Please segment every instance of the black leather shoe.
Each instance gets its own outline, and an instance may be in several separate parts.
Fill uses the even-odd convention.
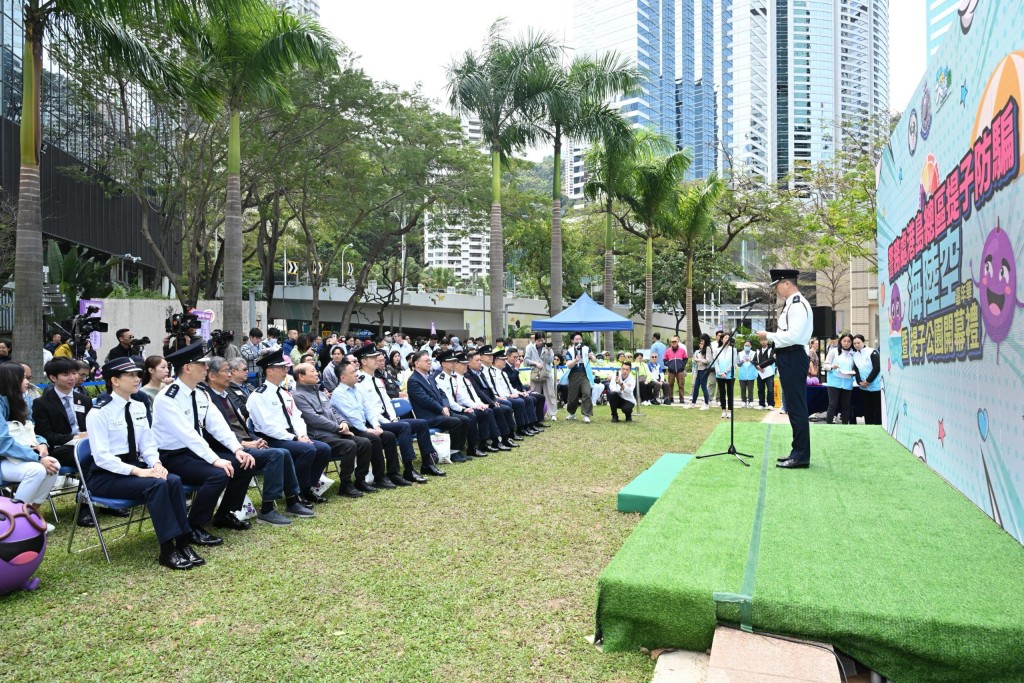
[[[619,418],[618,415],[613,414],[611,417],[611,421],[612,423],[616,423],[619,422]]]
[[[249,530],[252,526],[251,523],[246,520],[239,520],[233,515],[227,515],[222,517],[220,516],[214,518],[213,525],[216,528],[224,528],[239,531]]]
[[[388,479],[395,485],[399,487],[407,486],[411,486],[412,482],[407,480],[399,474],[395,474],[391,475],[388,475]]]
[[[800,469],[809,467],[809,462],[796,460],[792,458],[790,458],[778,463],[775,467],[787,469]]]
[[[175,549],[165,553],[161,553],[158,559],[159,564],[173,570],[188,570],[192,568],[193,564],[185,558]]]
[[[359,498],[364,496],[364,493],[356,488],[354,485],[350,485],[348,486],[344,486],[339,488],[338,495],[342,497],[355,498]]]
[[[790,456],[785,456],[777,458],[777,462],[780,463],[790,459]]]
[[[97,509],[102,513],[110,516],[122,518],[126,518],[130,516],[130,511],[126,509],[116,509],[101,507]]]
[[[94,521],[92,516],[88,509],[83,507],[80,512],[77,521],[78,526],[83,527],[94,527]]]
[[[492,444],[488,444],[483,447],[484,452],[490,453],[499,452],[503,450],[496,445]]]
[[[422,473],[426,475],[434,476],[438,477],[442,477],[446,476],[446,472],[441,470],[434,465],[430,464],[421,468]]]
[[[177,549],[178,554],[194,566],[202,566],[206,564],[205,559],[198,555],[191,546],[187,544]]]
[[[497,444],[489,447],[489,449],[492,448],[496,451],[501,452],[507,452],[512,450],[512,446],[508,445],[503,442],[498,442]]]
[[[520,441],[525,440],[525,436],[520,435],[516,431],[507,437],[505,437],[507,441]]]
[[[223,539],[211,534],[201,527],[195,527],[192,531],[192,539],[195,544],[205,546],[215,546],[223,543]]]
[[[423,484],[427,483],[428,479],[424,476],[419,473],[414,469],[410,469],[403,473],[403,477],[408,482]]]
[[[377,488],[368,484],[364,481],[361,481],[354,484],[354,488],[359,491],[366,494],[371,494],[377,492]]]
[[[373,486],[377,489],[395,489],[396,485],[389,478],[385,477],[381,477],[374,480]]]
[[[308,490],[301,496],[312,503],[317,504],[322,504],[328,502],[328,498],[315,494],[312,490]]]
[[[510,449],[514,448],[518,448],[521,446],[513,439],[509,438],[504,441],[504,445],[510,448]]]
[[[542,422],[537,422],[530,426],[534,429],[534,430],[539,431],[546,429],[549,425]]]

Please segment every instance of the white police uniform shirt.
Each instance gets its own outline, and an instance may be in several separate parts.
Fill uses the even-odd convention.
[[[497,391],[497,395],[502,398],[516,397],[517,393],[512,387],[507,376],[502,369],[492,366],[491,369],[491,379]]]
[[[140,459],[150,467],[160,460],[157,447],[149,422],[145,405],[138,401],[132,400],[127,401],[115,394],[107,400],[102,400],[86,415],[86,424],[89,437],[89,446],[96,466],[114,474],[129,475],[135,466],[124,462],[119,456],[129,454],[129,448],[125,406],[128,405],[134,431],[137,452]]]
[[[398,419],[392,403],[387,395],[383,380],[369,373],[360,373],[357,377],[356,387],[362,394],[371,411],[377,412],[379,423],[392,423]]]
[[[475,409],[478,405],[484,405],[484,402],[473,387],[468,375],[469,371],[467,369],[467,373],[463,374],[456,372],[454,376],[456,387],[455,397],[459,405],[465,408],[471,408]]]
[[[768,340],[775,343],[776,349],[786,348],[793,346],[805,346],[810,340],[813,329],[813,318],[810,306],[800,293],[796,292],[788,297],[778,320],[777,331],[767,333]]]
[[[255,433],[283,441],[290,441],[307,435],[307,427],[289,392],[270,381],[266,381],[248,397],[246,405]]]
[[[213,451],[200,432],[195,429],[196,422],[193,407],[197,410],[199,428],[221,443],[229,452],[234,453],[242,447],[219,410],[211,405],[211,399],[204,389],[191,389],[178,379],[158,393],[154,401],[152,431],[159,448],[163,450],[187,449],[211,464],[220,458]]]
[[[492,392],[496,397],[503,398],[507,395],[502,393],[498,385],[499,380],[498,375],[503,374],[492,365],[491,366],[483,365],[481,375],[485,384]]]
[[[450,405],[450,409],[454,412],[461,413],[465,411],[466,407],[464,403],[460,400],[460,391],[459,384],[456,373],[449,374],[442,370],[434,379],[440,391],[442,391],[448,399]]]

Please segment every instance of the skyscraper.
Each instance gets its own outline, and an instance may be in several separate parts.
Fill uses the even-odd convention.
[[[797,185],[814,164],[832,157],[837,147],[848,143],[849,129],[862,130],[888,111],[888,0],[721,0],[718,21],[722,89],[719,96],[720,136],[723,153],[719,158],[720,169],[742,168],[777,180],[792,176]]]
[[[693,160],[686,178],[705,178],[715,167],[717,144],[715,138],[714,9],[714,0],[681,0],[678,6],[678,35],[679,69],[680,77],[676,82],[676,141],[678,149],[690,149],[693,154]]]
[[[676,136],[676,0],[574,0],[573,13],[576,54],[594,55],[614,50],[631,61],[641,72],[643,81],[640,90],[616,102],[627,119],[633,124],[648,127],[672,139]]]
[[[960,4],[960,0],[926,0],[926,27],[928,40],[927,45],[927,59],[933,55],[950,30],[958,20],[957,10]]]

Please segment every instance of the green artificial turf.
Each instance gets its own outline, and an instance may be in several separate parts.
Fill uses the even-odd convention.
[[[332,496],[330,504],[316,508],[319,517],[280,529],[261,525],[245,533],[225,532],[225,545],[202,552],[209,565],[185,573],[171,572],[155,565],[156,543],[151,529],[110,545],[114,564],[107,566],[99,549],[69,556],[66,551],[71,496],[57,500],[62,521],[53,535],[40,572],[41,590],[0,596],[0,671],[5,681],[418,681],[587,681],[649,681],[654,663],[640,652],[605,655],[585,642],[593,632],[593,590],[598,575],[642,518],[615,511],[616,492],[668,451],[693,452],[721,421],[716,413],[644,406],[643,416],[631,423],[611,424],[608,408],[596,408],[593,424],[560,421],[512,453],[445,468],[450,475],[428,484],[348,501]],[[759,411],[738,411],[742,419],[759,419]]]
[[[663,493],[693,456],[688,454],[666,453],[648,468],[619,491],[617,498],[617,508],[619,512],[634,512],[645,514]]]
[[[828,641],[894,681],[1022,681],[1024,672],[1024,549],[969,501],[879,429],[867,427],[812,426],[812,468],[796,472],[767,467],[765,504],[753,592],[753,629]],[[710,647],[716,616],[713,592],[739,593],[743,585],[765,441],[763,425],[737,425],[738,446],[757,455],[750,469],[723,458],[692,462],[655,505],[599,579],[598,616],[607,651],[666,646],[700,650]],[[771,436],[771,459],[789,450],[789,426],[774,426]],[[728,441],[728,432],[720,428],[698,452],[721,450]],[[735,605],[719,605],[718,617],[730,621],[736,619]]]

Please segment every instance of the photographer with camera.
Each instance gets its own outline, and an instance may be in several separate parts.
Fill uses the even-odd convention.
[[[208,350],[211,351],[213,356],[217,356],[229,361],[233,360],[242,356],[241,352],[238,346],[234,344],[234,331],[224,331],[219,329],[212,332],[208,343]]]
[[[557,404],[553,364],[554,360],[554,354],[551,342],[546,340],[543,334],[537,334],[534,340],[526,346],[524,353],[524,363],[530,367],[530,391],[542,395],[545,399],[547,413],[551,420],[556,420]]]
[[[152,341],[147,337],[136,339],[130,329],[123,328],[116,331],[116,337],[118,340],[118,345],[112,348],[108,353],[105,362],[121,358],[129,358],[133,360],[142,360],[141,349]]]
[[[163,339],[163,355],[166,357],[177,350],[183,349],[191,345],[197,338],[198,332],[201,326],[201,322],[197,314],[188,311],[181,313],[175,313],[165,320],[165,331],[169,335]]]

